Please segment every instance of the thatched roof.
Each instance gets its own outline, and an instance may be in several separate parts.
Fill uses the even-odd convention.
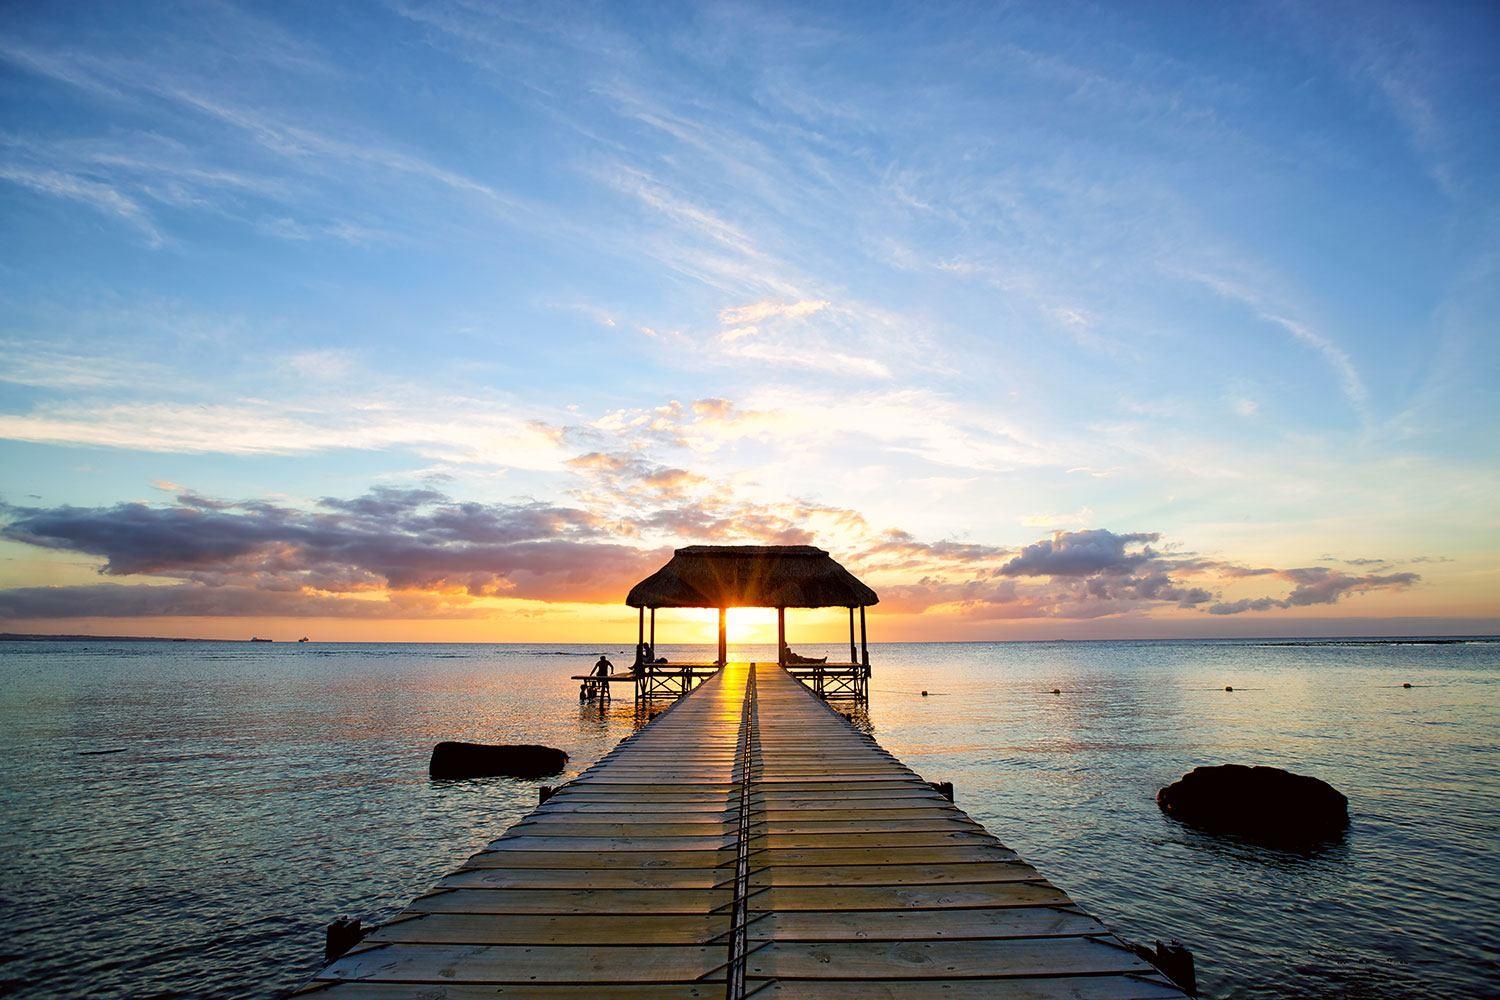
[[[718,546],[698,545],[678,549],[667,565],[631,589],[626,602],[631,607],[681,608],[698,607],[860,607],[878,604],[878,595],[831,558],[827,552],[812,546]]]

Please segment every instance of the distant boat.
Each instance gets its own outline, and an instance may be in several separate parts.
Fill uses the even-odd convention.
[[[253,643],[269,643],[274,641],[273,639],[256,637],[253,635],[249,641]]]
[[[306,635],[297,640],[298,643],[308,643],[309,639]]]

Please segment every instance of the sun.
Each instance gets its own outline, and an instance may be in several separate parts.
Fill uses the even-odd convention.
[[[732,646],[738,645],[767,644],[774,646],[776,642],[777,631],[775,610],[766,608],[733,608],[728,611],[726,626],[728,643]]]

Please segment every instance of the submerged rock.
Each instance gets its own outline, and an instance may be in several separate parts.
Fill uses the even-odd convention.
[[[1157,802],[1162,811],[1173,818],[1211,832],[1236,834],[1261,842],[1284,846],[1308,844],[1339,838],[1349,824],[1347,798],[1322,780],[1271,767],[1230,764],[1197,768],[1157,793]]]
[[[522,778],[538,778],[559,773],[566,765],[569,756],[560,749],[537,745],[489,745],[445,740],[434,748],[428,769],[432,778],[462,778],[486,776],[508,776]]]

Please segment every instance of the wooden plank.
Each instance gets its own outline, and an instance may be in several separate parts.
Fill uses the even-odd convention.
[[[736,825],[720,820],[705,821],[701,820],[648,823],[587,821],[570,818],[551,820],[545,823],[519,825],[512,828],[518,837],[543,836],[550,838],[608,839],[636,839],[678,837],[733,839]]]
[[[563,851],[567,850],[597,852],[620,851],[624,852],[703,851],[719,851],[733,849],[735,842],[733,835],[688,836],[619,837],[545,836],[530,834],[522,836],[508,836],[489,845],[491,851]]]
[[[1117,974],[1151,972],[1152,968],[1128,950],[1088,938],[969,941],[962,940],[942,941],[797,943],[774,942],[751,953],[746,967],[747,977],[786,979],[820,979],[834,969],[839,979],[931,979],[955,977],[996,977]]]
[[[994,882],[1037,881],[1041,878],[1033,867],[1020,863],[970,864],[940,865],[901,865],[791,866],[769,865],[763,868],[753,869],[750,876],[752,885],[797,886],[929,885],[956,883],[968,884]]]
[[[722,982],[702,984],[687,983],[679,984],[657,983],[651,984],[593,983],[582,989],[575,985],[545,984],[470,984],[434,983],[417,985],[409,984],[319,981],[312,984],[297,994],[313,1000],[326,996],[350,1000],[472,1000],[502,998],[506,1000],[560,1000],[585,996],[592,1000],[721,1000],[726,989]]]
[[[786,834],[752,832],[751,846],[778,849],[820,847],[839,848],[973,845],[998,843],[991,837],[981,831],[956,830],[949,832],[902,833],[885,834],[875,831],[860,833]]]
[[[753,937],[758,940],[801,941],[883,940],[888,941],[980,939],[1069,936],[1107,933],[1096,919],[1073,910],[1059,907],[1027,906],[1015,908],[966,908],[931,911],[924,910],[779,912],[767,914],[753,925]]]
[[[603,800],[571,796],[554,795],[544,806],[530,814],[523,822],[537,821],[544,817],[567,815],[581,817],[598,815],[608,817],[660,815],[667,811],[676,816],[718,815],[722,816],[737,815],[738,801],[731,804],[720,799],[713,799],[680,801],[662,797],[649,798],[636,796],[612,800]]]
[[[327,979],[422,983],[526,983],[540,979],[558,983],[635,982],[665,982],[722,978],[714,973],[724,965],[724,948],[704,945],[643,945],[627,948],[590,945],[564,946],[452,945],[395,943],[351,952],[324,969],[323,976]]]
[[[706,889],[537,890],[527,889],[456,889],[439,891],[419,898],[412,903],[406,912],[419,913],[520,914],[705,914],[725,906],[733,900],[730,890]]]
[[[548,914],[490,914],[431,913],[393,921],[381,926],[365,940],[372,942],[471,944],[558,945],[584,941],[599,945],[676,944],[709,944],[724,935],[724,920],[719,914],[636,914],[627,918],[593,913],[568,915]]]
[[[751,864],[755,866],[774,865],[782,867],[809,865],[953,864],[960,865],[976,862],[1007,862],[1019,860],[1015,852],[994,844],[985,843],[965,846],[917,847],[861,849],[819,848],[784,849],[764,849],[751,852]]]
[[[790,980],[769,983],[753,995],[757,1000],[925,1000],[995,1000],[998,996],[1010,1000],[1182,1000],[1183,993],[1157,977],[1109,975],[1034,979],[1026,978],[951,980],[883,981],[842,979]]]
[[[559,851],[521,851],[507,850],[498,852],[483,851],[473,856],[465,863],[465,867],[546,868],[573,868],[596,871],[678,868],[713,868],[734,864],[735,853],[732,849],[717,852],[707,851],[617,852]]]
[[[811,818],[779,821],[759,816],[754,821],[758,828],[754,833],[765,832],[783,836],[806,834],[822,835],[833,834],[869,834],[873,825],[877,826],[880,833],[920,833],[927,832],[944,834],[955,831],[984,834],[983,828],[965,817],[953,817],[934,812],[923,817],[893,818],[874,824],[868,820],[854,819],[817,819]]]
[[[751,897],[751,908],[756,911],[781,912],[816,910],[866,910],[931,909],[1049,905],[1069,905],[1072,901],[1063,892],[1044,882],[951,883],[935,886],[776,886],[763,889]]]
[[[479,868],[462,868],[438,881],[439,888],[474,888],[563,889],[586,888],[609,889],[702,889],[718,887],[734,874],[724,868],[611,869],[607,870],[515,868]]]

